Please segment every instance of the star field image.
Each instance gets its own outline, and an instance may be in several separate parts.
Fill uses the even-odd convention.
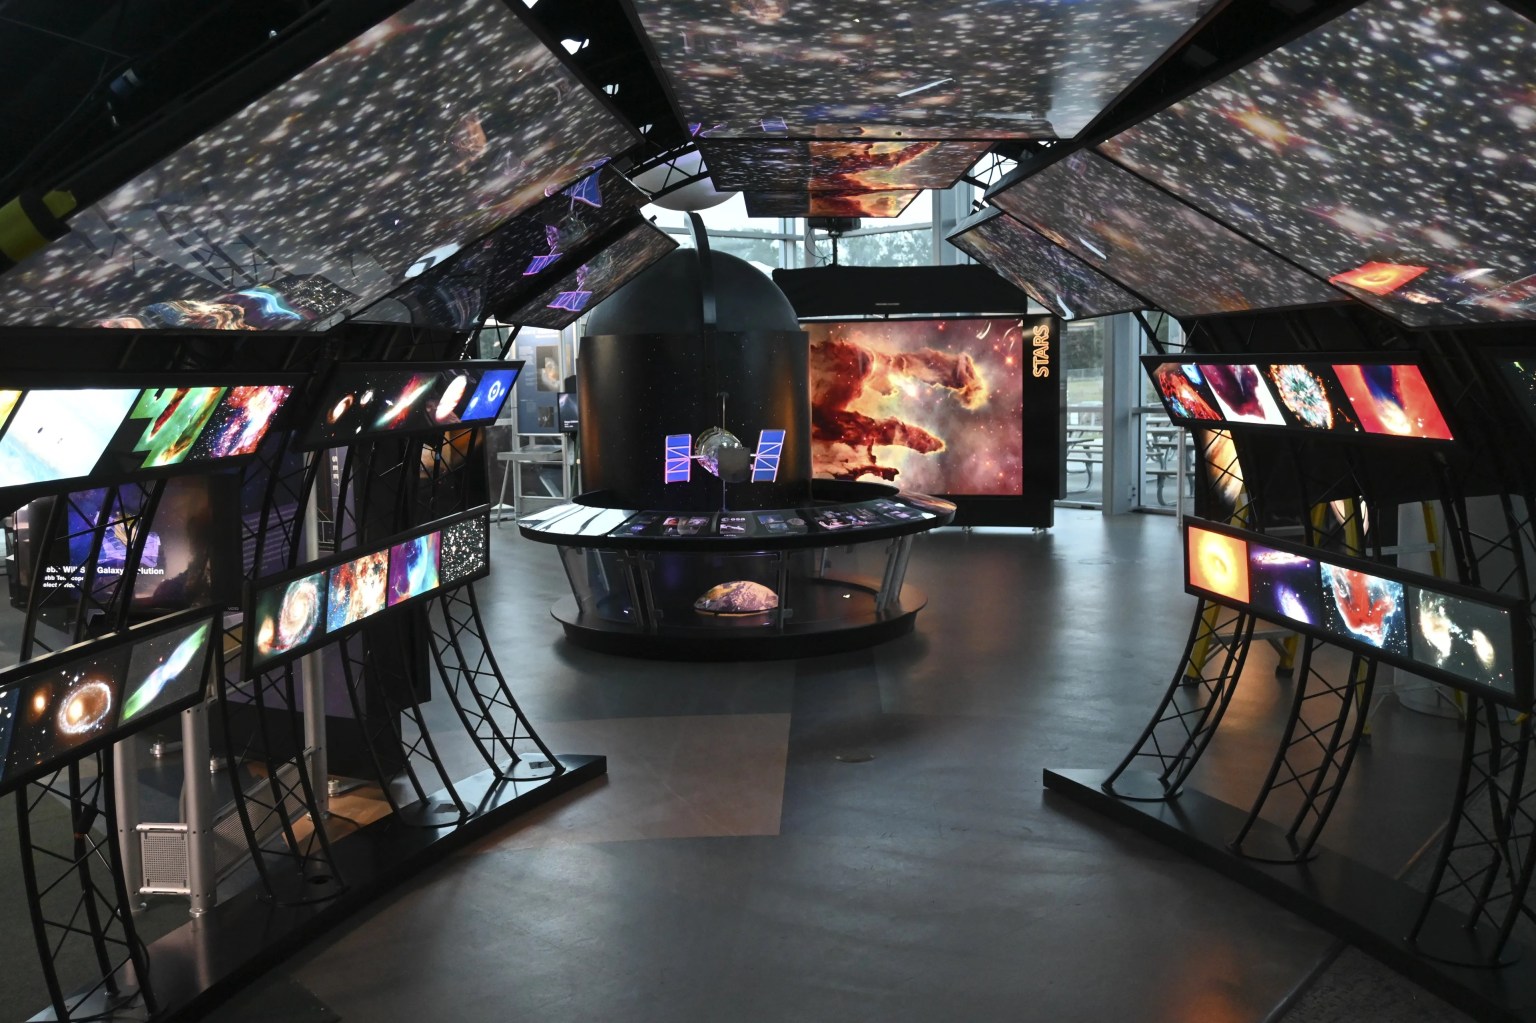
[[[1348,293],[1413,327],[1536,317],[1536,108],[1536,23],[1493,1],[1371,0],[1101,145],[1101,151],[1324,278],[1334,278]]]
[[[677,243],[668,235],[647,222],[642,221],[585,263],[575,272],[555,282],[515,311],[497,317],[503,322],[558,330],[573,322],[651,264],[677,247]],[[577,301],[561,298],[578,292],[590,293]]]
[[[484,571],[488,564],[487,535],[488,518],[482,516],[448,526],[441,531],[441,543],[439,557],[439,576],[442,584],[452,583]]]
[[[1183,317],[1344,301],[1341,293],[1091,152],[1080,151],[996,194],[990,201],[1088,264],[1176,316]]]
[[[1019,319],[881,321],[804,324],[811,338],[812,465],[815,476],[896,482],[904,489],[936,494],[1019,495],[1023,486],[1023,376],[1032,350]]]
[[[745,192],[744,198],[748,217],[833,217],[886,218],[899,216],[922,192],[907,190],[875,192]]]
[[[703,139],[699,143],[712,181],[719,190],[779,192],[861,191],[937,189],[951,188],[966,171],[990,149],[990,143],[962,141],[876,142],[805,141],[783,139],[715,140]]]
[[[275,417],[292,395],[294,387],[281,385],[264,386],[237,386],[229,388],[193,447],[189,457],[193,462],[253,454],[271,426]]]
[[[361,309],[396,287],[422,255],[462,245],[591,171],[598,162],[634,143],[630,134],[506,6],[494,0],[417,0],[71,219],[72,232],[0,278],[0,303],[7,324],[91,326],[108,320],[153,325],[153,303],[218,301],[241,288],[268,286],[268,303],[301,302],[285,290],[295,278],[315,317]]]
[[[13,729],[15,724],[17,707],[20,697],[20,689],[16,686],[0,689],[0,778],[3,778]]]
[[[633,6],[673,86],[685,121],[699,123],[715,137],[761,134],[765,125],[799,136],[860,131],[870,137],[967,138],[1069,137],[1076,134],[1195,23],[1208,6],[1196,0],[1077,0],[1073,2],[1025,2],[1021,0],[970,0],[941,4],[863,0],[634,0]]]
[[[998,213],[948,237],[948,241],[1065,319],[1096,316],[1142,308],[1147,304],[1099,273],[1064,249],[1008,215]]]

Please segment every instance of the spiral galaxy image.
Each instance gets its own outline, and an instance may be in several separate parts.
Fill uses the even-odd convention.
[[[300,646],[315,638],[324,616],[325,572],[305,576],[276,588],[260,591],[256,598],[255,635],[254,651],[258,659],[282,653]]]

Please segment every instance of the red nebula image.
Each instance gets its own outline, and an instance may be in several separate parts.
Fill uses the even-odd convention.
[[[879,321],[805,325],[811,336],[812,463],[816,476],[848,480],[867,478],[899,482],[904,488],[935,494],[1020,494],[1023,484],[1022,373],[1031,351],[1017,319],[967,320]]]
[[[1367,364],[1335,366],[1335,373],[1358,417],[1362,429],[1368,433],[1441,440],[1453,440],[1451,431],[1420,369],[1416,365]]]
[[[1188,558],[1187,575],[1190,586],[1226,597],[1242,604],[1250,603],[1247,542],[1243,540],[1216,533],[1191,525],[1188,529]]]
[[[1368,262],[1359,267],[1331,277],[1330,283],[1345,285],[1383,296],[1397,290],[1427,271],[1428,267],[1375,262]]]

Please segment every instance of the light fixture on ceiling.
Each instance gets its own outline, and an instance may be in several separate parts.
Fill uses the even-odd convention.
[[[590,44],[588,39],[565,38],[561,40],[561,45],[569,53],[573,55],[585,48]]]

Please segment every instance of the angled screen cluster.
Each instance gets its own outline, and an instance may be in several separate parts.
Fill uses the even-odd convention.
[[[1454,436],[1419,364],[1410,362],[1344,361],[1289,363],[1254,361],[1252,356],[1233,359],[1170,360],[1161,356],[1148,356],[1142,361],[1171,419],[1184,425],[1285,427],[1333,434],[1452,441]]]
[[[186,463],[207,463],[252,455],[295,390],[291,383],[231,384],[226,382],[195,386],[72,388],[50,386],[0,391],[0,489],[38,487],[73,479],[133,476]]]
[[[495,422],[524,363],[513,361],[466,361],[421,363],[339,363],[334,367],[315,403],[314,417],[296,445],[302,449],[337,447],[378,436],[433,432]]]
[[[1277,541],[1256,533],[1191,521],[1186,523],[1186,581],[1189,592],[1245,609],[1266,620],[1273,621],[1495,700],[1524,707],[1532,703],[1531,638],[1525,614],[1516,599],[1459,588],[1428,576]]]
[[[1344,294],[1091,151],[1079,151],[989,196],[989,201],[1103,274],[1178,318],[1266,309],[1285,308],[1345,301]]]
[[[1145,307],[1147,303],[1032,229],[997,209],[983,212],[948,236],[948,241],[1064,319],[1101,316]]]
[[[210,663],[220,637],[218,615],[205,609],[176,615],[19,665],[0,677],[0,793],[63,766],[69,761],[123,738],[175,710],[190,706],[202,697]]]
[[[425,525],[366,551],[318,562],[283,576],[261,580],[250,587],[246,601],[246,663],[250,672],[265,669],[355,631],[356,625],[388,610],[449,587],[483,577],[489,570],[489,512],[482,509]]]
[[[572,323],[642,271],[677,247],[677,243],[667,234],[646,221],[637,219],[631,226],[614,236],[597,252],[515,309],[495,308],[496,316],[501,322],[559,330]]]
[[[747,214],[751,217],[809,217],[888,218],[899,216],[922,192],[907,190],[888,190],[884,191],[752,192],[743,193]]]
[[[963,141],[802,141],[787,139],[712,140],[706,137],[699,142],[712,182],[721,190],[788,192],[848,192],[937,189],[949,188],[990,149],[990,143]]]
[[[1536,177],[1531,140],[1536,121],[1531,68],[1536,66],[1536,23],[1495,1],[1370,0],[1101,145],[1101,152],[1410,327],[1536,319]]]
[[[7,325],[286,330],[323,329],[343,314],[360,310],[398,287],[420,263],[439,259],[592,170],[602,161],[632,145],[634,138],[524,22],[521,7],[494,0],[417,0],[72,218],[72,232],[0,278],[0,316]]]

